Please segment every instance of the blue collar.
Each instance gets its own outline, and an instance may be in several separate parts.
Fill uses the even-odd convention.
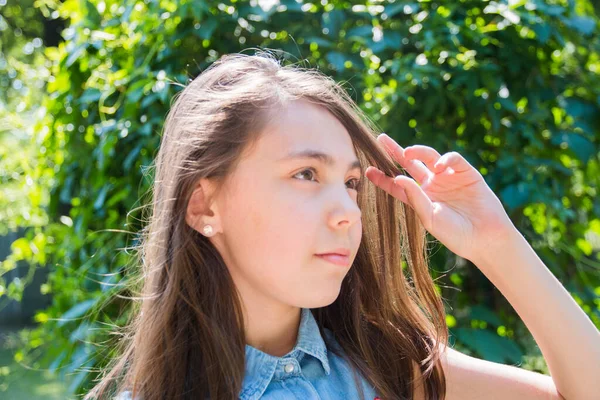
[[[257,399],[262,395],[273,377],[278,365],[283,358],[295,357],[299,362],[305,353],[320,360],[326,375],[330,375],[330,367],[327,354],[327,348],[321,335],[316,321],[310,309],[306,308],[302,308],[297,341],[293,349],[283,357],[278,357],[270,355],[256,348],[246,344],[245,349],[245,374],[240,399],[246,400]]]

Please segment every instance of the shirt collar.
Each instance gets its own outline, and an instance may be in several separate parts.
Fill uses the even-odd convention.
[[[302,308],[297,341],[293,349],[283,357],[278,357],[270,355],[256,348],[246,344],[245,349],[245,374],[240,398],[245,400],[256,399],[260,397],[266,389],[272,378],[278,363],[283,358],[293,356],[297,358],[300,352],[306,353],[320,360],[326,375],[330,375],[330,367],[327,355],[327,348],[323,339],[320,333],[318,325],[310,309],[306,308]]]

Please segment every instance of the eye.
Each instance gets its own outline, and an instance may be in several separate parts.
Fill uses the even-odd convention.
[[[351,183],[351,186],[348,188],[358,191],[360,188],[363,180],[354,178],[349,180],[346,184]],[[306,173],[309,173],[310,177],[316,175],[316,170],[313,168],[307,168],[295,174],[294,177],[299,176]],[[310,182],[313,179],[309,179]]]
[[[354,178],[348,181],[349,182],[353,182],[353,184],[351,188],[357,191],[361,188],[362,182],[362,181],[363,180]]]
[[[297,176],[298,176],[307,172],[309,172],[311,176],[317,173],[316,172],[314,169],[315,168],[307,168],[295,174],[294,177]]]

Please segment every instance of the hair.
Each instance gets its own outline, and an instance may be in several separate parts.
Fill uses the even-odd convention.
[[[132,309],[130,322],[119,344],[119,356],[112,359],[84,400],[105,398],[127,389],[143,400],[168,399],[238,399],[244,376],[245,339],[241,300],[222,257],[209,240],[188,225],[185,220],[187,204],[199,178],[210,178],[222,188],[244,153],[255,143],[266,124],[291,101],[301,99],[323,107],[342,123],[348,132],[361,164],[375,166],[390,177],[406,173],[376,142],[377,129],[340,84],[318,71],[291,64],[285,66],[266,50],[252,55],[235,53],[222,56],[174,96],[163,129],[160,147],[155,160],[155,174],[149,223],[142,229],[136,264],[141,266],[142,292]],[[359,185],[358,204],[362,211],[363,229],[361,243],[352,267],[343,281],[340,294],[332,304],[312,310],[320,330],[329,329],[343,350],[341,354],[375,389],[383,399],[413,399],[416,386],[423,384],[426,399],[444,399],[446,389],[445,377],[441,362],[442,345],[448,345],[448,335],[443,304],[428,270],[426,232],[412,208],[372,185]]]

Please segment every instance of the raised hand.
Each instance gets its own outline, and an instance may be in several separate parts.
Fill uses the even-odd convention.
[[[413,145],[404,149],[386,134],[382,134],[376,139],[394,161],[400,164],[412,177],[401,175],[394,177],[387,176],[377,168],[370,166],[365,170],[365,176],[378,187],[413,208],[426,229],[452,252],[475,263],[489,247],[499,244],[517,231],[498,198],[486,183],[482,176],[463,156],[456,152],[451,152],[441,155],[433,148],[422,145]]]

